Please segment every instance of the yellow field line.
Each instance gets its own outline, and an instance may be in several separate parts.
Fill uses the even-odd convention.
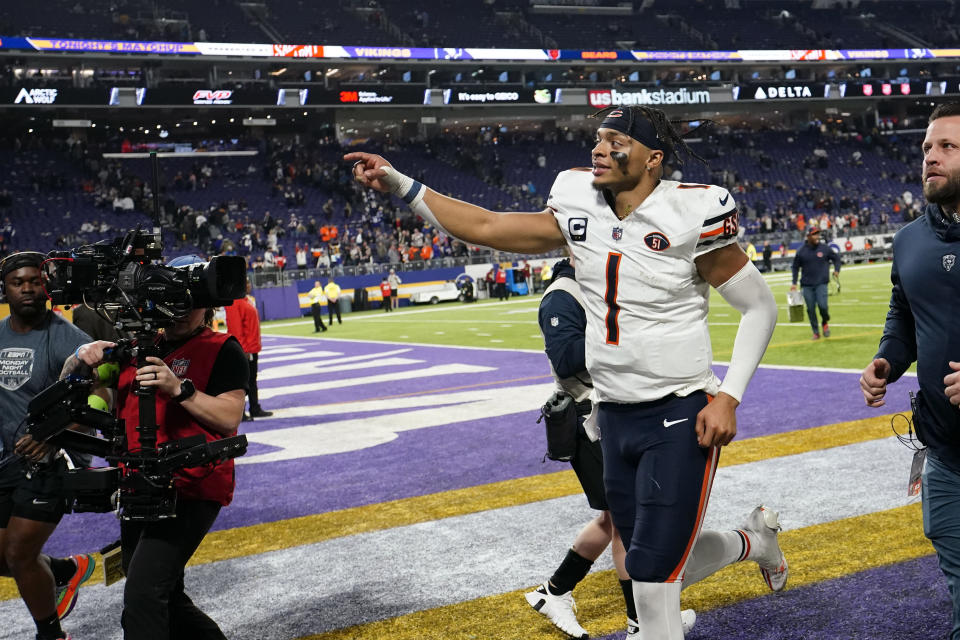
[[[280,550],[350,535],[381,530],[489,510],[525,504],[578,494],[582,489],[572,470],[526,477],[301,517],[210,532],[191,560],[191,565],[202,564]],[[725,467],[891,436],[889,415],[735,441],[725,448],[720,458],[720,465]],[[18,593],[12,580],[3,577],[0,581],[0,601],[17,597]]]
[[[923,535],[919,503],[903,507],[780,533],[780,542],[790,566],[789,589],[842,577],[853,573],[930,555],[934,549]],[[513,591],[370,623],[304,637],[300,640],[372,640],[386,638],[393,640],[554,640],[562,636],[553,626],[528,606],[520,591]],[[729,567],[683,591],[682,606],[701,612],[770,594],[754,563],[749,561]],[[626,614],[615,571],[591,573],[575,590],[579,621],[595,637],[624,630]]]

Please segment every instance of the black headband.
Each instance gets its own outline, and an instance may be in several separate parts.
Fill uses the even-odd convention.
[[[650,149],[668,151],[667,144],[658,138],[655,127],[646,117],[637,115],[631,119],[625,110],[617,108],[610,111],[605,115],[600,127],[612,129],[624,134],[645,145]]]
[[[44,254],[37,252],[26,251],[9,255],[0,262],[0,280],[4,280],[10,273],[24,267],[35,267],[39,269],[46,258]]]

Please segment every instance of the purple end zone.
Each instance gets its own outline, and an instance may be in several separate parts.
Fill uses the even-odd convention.
[[[536,423],[537,410],[400,432],[394,440],[356,451],[268,463],[238,465],[235,502],[222,511],[214,528],[221,529],[274,521],[563,470],[569,465],[542,460],[545,449],[543,426]],[[407,352],[394,356],[422,361],[417,364],[338,371],[264,381],[261,389],[420,370],[430,366],[463,364],[492,367],[488,372],[392,380],[293,394],[262,401],[268,409],[344,402],[343,414],[262,420],[241,424],[241,432],[251,433],[374,415],[379,413],[351,413],[350,401],[469,388],[497,388],[507,395],[524,386],[548,382],[546,358],[540,353],[327,340],[306,341],[296,338],[273,338],[266,342],[269,347],[300,346],[307,352],[334,352],[338,355],[318,355],[317,360],[368,355],[409,348]],[[866,407],[859,393],[858,374],[769,369],[759,369],[738,412],[739,439],[857,419],[907,409],[906,392],[915,379],[899,383],[889,395],[888,406],[879,412]],[[75,514],[66,516],[47,547],[54,554],[87,550],[109,543],[117,537],[117,522],[110,514]],[[250,456],[270,449],[264,445],[253,444]],[[260,370],[284,366],[285,362],[267,363]],[[290,365],[310,360],[291,360]]]
[[[928,640],[947,637],[951,627],[952,606],[944,579],[938,568],[935,555],[913,560],[795,589],[750,600],[715,610],[698,612],[696,626],[685,640],[701,640],[723,638],[729,640],[907,640]],[[622,633],[606,636],[600,640],[620,640]],[[826,602],[832,603],[829,609],[822,608]],[[588,627],[588,621],[580,620]]]

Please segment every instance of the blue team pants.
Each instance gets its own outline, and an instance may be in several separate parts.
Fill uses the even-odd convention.
[[[802,294],[805,302],[810,323],[815,334],[820,334],[820,325],[817,320],[817,308],[819,308],[821,319],[821,323],[825,324],[829,322],[828,304],[828,288],[827,284],[823,284],[812,286],[801,286]]]
[[[604,464],[604,486],[612,518],[627,551],[626,569],[632,579],[641,582],[678,582],[682,580],[684,568],[702,524],[719,454],[719,448],[702,449],[697,443],[695,429],[697,413],[707,404],[707,396],[701,391],[686,397],[669,396],[658,401],[630,404],[601,402],[598,415]]]
[[[960,640],[960,474],[948,467],[931,455],[928,455],[922,478],[922,502],[924,533],[931,541],[937,553],[940,567],[946,578],[948,588],[953,604],[951,640]]]

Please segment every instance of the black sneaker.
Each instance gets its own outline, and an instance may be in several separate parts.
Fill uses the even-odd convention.
[[[249,411],[252,418],[264,418],[272,416],[274,412],[262,410],[264,409],[258,409]]]

